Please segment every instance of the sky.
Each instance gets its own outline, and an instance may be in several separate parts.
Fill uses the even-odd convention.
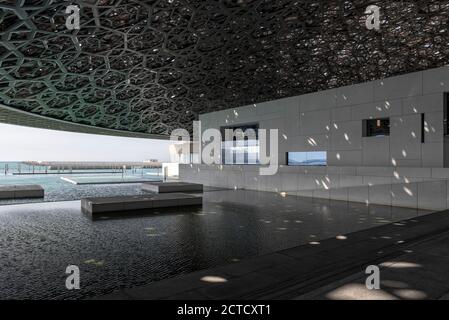
[[[119,161],[142,161],[152,159],[157,159],[163,162],[169,162],[169,149],[170,141],[147,139],[118,137],[86,134],[33,128],[4,124],[0,124],[0,161]]]

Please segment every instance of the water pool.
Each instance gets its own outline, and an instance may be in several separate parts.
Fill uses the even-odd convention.
[[[0,299],[72,299],[85,298],[108,293],[118,288],[131,287],[211,267],[227,264],[250,257],[289,248],[310,242],[386,224],[428,213],[427,211],[324,200],[317,200],[288,196],[284,198],[275,193],[235,190],[204,192],[204,205],[202,209],[179,209],[166,213],[130,217],[122,216],[116,219],[93,221],[81,213],[79,201],[26,204],[0,207]],[[79,266],[81,273],[81,290],[69,291],[65,288],[66,267],[73,264]]]
[[[140,171],[136,172],[128,169],[123,175],[121,172],[116,173],[74,174],[60,173],[62,174],[48,174],[24,175],[0,174],[0,185],[40,184],[45,190],[45,199],[39,199],[0,200],[0,205],[27,203],[63,201],[78,200],[84,197],[119,196],[122,195],[138,195],[142,194],[140,184],[133,183],[117,184],[117,182],[136,181],[147,181],[152,180],[156,181],[161,179],[160,173],[160,169],[146,169],[142,172]],[[94,183],[97,182],[101,184],[77,185],[61,179],[65,177],[75,181]],[[104,184],[110,180],[111,184]]]

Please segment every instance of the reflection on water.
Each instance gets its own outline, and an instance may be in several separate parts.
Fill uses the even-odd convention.
[[[79,201],[21,205],[0,207],[0,298],[82,298],[110,292],[118,288],[135,286],[207,268],[235,262],[250,257],[268,253],[332,237],[341,236],[354,231],[417,216],[426,212],[417,210],[376,206],[368,207],[362,204],[316,200],[252,191],[228,190],[204,192],[204,205],[202,209],[181,209],[159,214],[108,220],[92,221],[81,213]],[[65,288],[65,267],[73,264],[79,266],[81,271],[81,290],[68,292]]]

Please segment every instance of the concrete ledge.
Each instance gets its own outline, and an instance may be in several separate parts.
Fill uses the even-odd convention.
[[[142,190],[149,191],[157,193],[164,193],[185,192],[203,192],[203,185],[194,183],[182,182],[148,182],[142,184]]]
[[[191,195],[180,193],[172,193],[168,194],[161,194],[145,196],[129,196],[113,197],[91,198],[86,198],[81,200],[81,208],[83,212],[92,215],[107,213],[113,213],[162,208],[190,206],[198,206],[202,205],[202,196]]]
[[[44,198],[44,189],[39,185],[12,185],[10,186],[0,186],[0,199],[5,200],[17,199],[34,198]]]

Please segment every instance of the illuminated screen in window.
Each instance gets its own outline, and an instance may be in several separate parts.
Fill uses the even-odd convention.
[[[363,131],[364,129],[363,136],[366,137],[370,137],[389,136],[390,134],[390,119],[388,118],[384,118],[380,119],[368,119],[363,121],[364,125]]]

